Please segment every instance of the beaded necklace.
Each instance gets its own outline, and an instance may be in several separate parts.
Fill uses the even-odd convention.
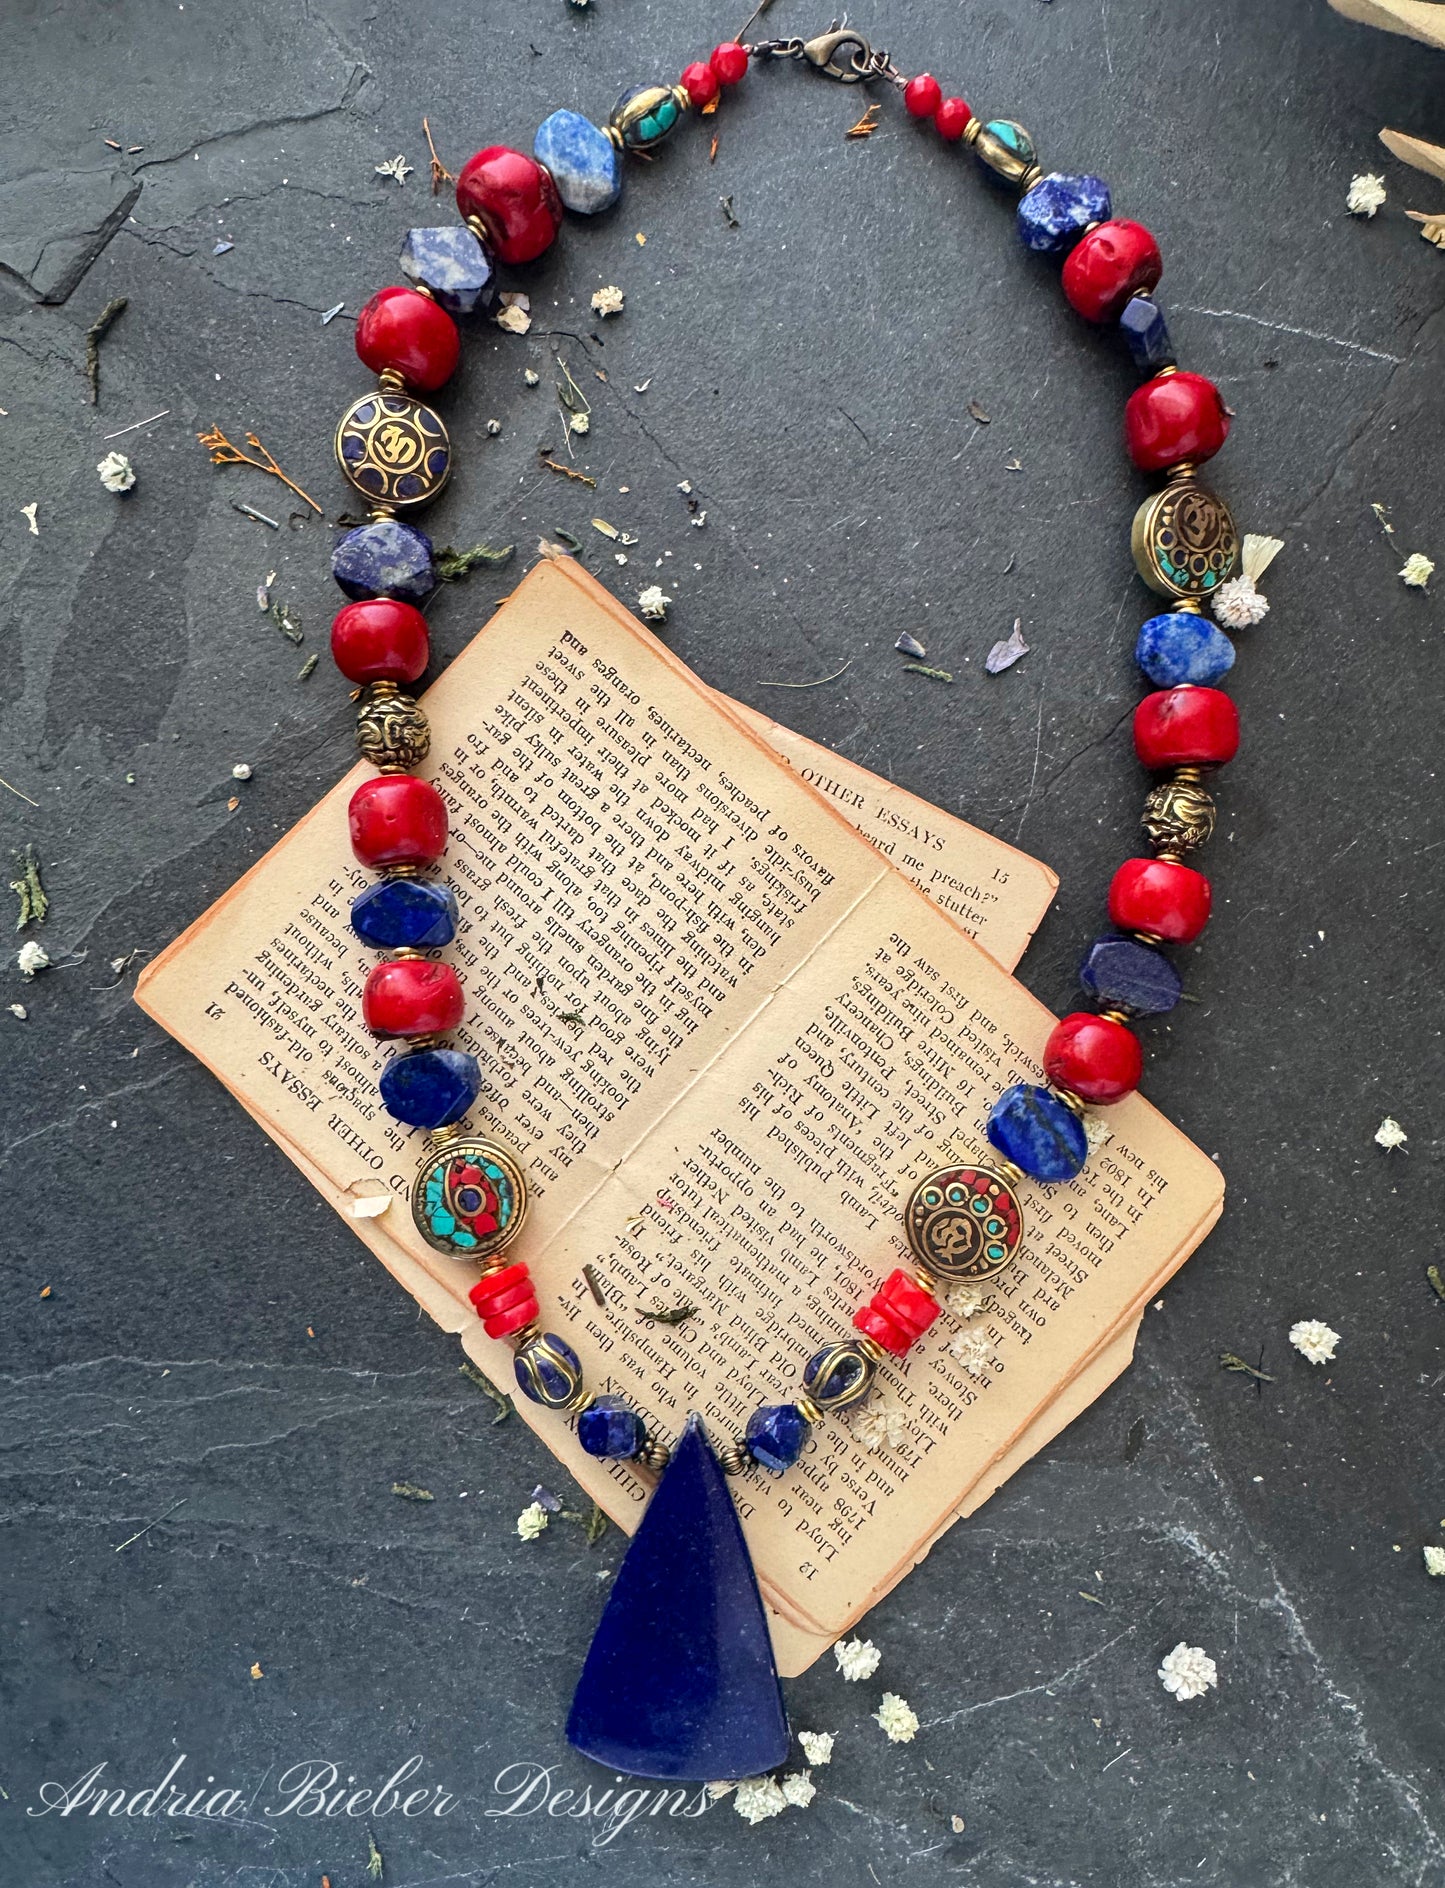
[[[1129,1019],[1173,1009],[1182,984],[1163,947],[1192,942],[1210,917],[1210,882],[1184,860],[1211,836],[1216,812],[1203,778],[1238,750],[1238,713],[1216,684],[1234,663],[1233,644],[1202,612],[1223,594],[1227,621],[1264,609],[1247,578],[1234,577],[1240,547],[1229,511],[1195,476],[1226,441],[1231,418],[1212,382],[1178,368],[1154,291],[1163,269],[1150,231],[1113,215],[1109,187],[1098,176],[1041,172],[1031,135],[1010,119],[982,120],[927,73],[909,78],[854,30],[837,28],[817,38],[725,43],[671,84],[629,88],[600,128],[573,111],[555,111],[537,131],[532,154],[494,144],[472,156],[455,182],[461,225],[408,231],[399,262],[409,284],[381,288],[359,314],[355,350],[380,383],[346,409],[334,437],[342,473],[370,504],[370,520],[339,540],[331,569],[350,601],[335,618],[330,645],[339,670],[359,688],[357,745],[379,771],[349,801],[350,838],[356,859],[382,876],[355,899],[350,922],[363,941],[389,953],[368,975],[361,1004],[373,1034],[406,1045],[380,1076],[381,1100],[396,1120],[430,1134],[411,1198],[414,1223],[430,1247],[482,1270],[469,1295],[488,1337],[511,1343],[518,1389],[533,1402],[573,1418],[585,1452],[666,1472],[623,1565],[574,1702],[569,1738],[594,1757],[640,1774],[708,1779],[770,1769],[786,1756],[787,1732],[755,1581],[721,1474],[789,1470],[822,1420],[867,1398],[886,1359],[902,1357],[940,1315],[940,1290],[984,1286],[1009,1264],[1022,1239],[1024,1183],[1071,1181],[1089,1156],[1086,1107],[1116,1102],[1138,1086],[1143,1054]],[[900,89],[907,112],[973,153],[987,178],[1018,191],[1017,230],[1028,249],[1062,258],[1062,291],[1081,317],[1117,331],[1146,378],[1125,405],[1124,439],[1135,466],[1164,478],[1133,519],[1132,552],[1142,580],[1170,603],[1140,629],[1135,659],[1155,689],[1138,703],[1132,730],[1138,759],[1157,775],[1141,820],[1153,851],[1119,866],[1107,894],[1112,931],[1090,944],[1079,980],[1096,1007],[1063,1017],[1044,1045],[1045,1085],[1015,1083],[993,1103],[986,1130],[990,1154],[927,1174],[903,1209],[912,1269],[895,1269],[853,1319],[854,1332],[815,1351],[792,1401],[761,1405],[718,1461],[694,1417],[675,1453],[620,1396],[588,1392],[577,1352],[543,1324],[527,1264],[506,1255],[527,1217],[527,1179],[514,1152],[463,1121],[483,1087],[477,1059],[444,1043],[466,1009],[457,971],[430,954],[453,940],[459,915],[451,889],[425,873],[445,854],[449,821],[437,788],[414,772],[429,750],[427,717],[408,693],[429,662],[428,628],[419,609],[437,583],[430,539],[402,518],[436,497],[448,480],[452,450],[442,418],[420,398],[445,384],[460,356],[457,318],[489,312],[497,299],[497,266],[533,262],[556,240],[567,211],[591,216],[619,200],[623,155],[658,145],[690,109],[710,113],[756,62],[798,61],[844,84],[880,80]],[[687,1578],[706,1581],[720,1673],[685,1709],[635,1683],[637,1663],[661,1638],[680,1596],[659,1592],[658,1538],[680,1529],[710,1531],[708,1548]]]

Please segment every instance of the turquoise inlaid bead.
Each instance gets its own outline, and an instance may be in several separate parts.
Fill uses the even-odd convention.
[[[534,155],[551,175],[566,208],[580,214],[596,214],[616,204],[622,189],[621,155],[605,133],[580,114],[566,109],[551,114],[539,127],[534,142]]]
[[[992,1108],[986,1128],[988,1141],[1024,1172],[1039,1180],[1054,1182],[1070,1180],[1083,1168],[1089,1148],[1083,1124],[1067,1105],[1047,1088],[1021,1082],[1004,1091]]]
[[[629,149],[642,150],[656,144],[672,130],[680,115],[679,105],[670,87],[654,84],[631,87],[620,96],[610,116],[609,123]]]
[[[1002,181],[1017,184],[1035,163],[1036,151],[1033,139],[1026,129],[1014,121],[1000,119],[987,122],[979,132],[973,147],[975,156],[987,170]]]
[[[1163,613],[1144,622],[1136,642],[1135,659],[1143,673],[1161,689],[1188,684],[1212,685],[1230,670],[1235,660],[1235,648],[1225,633],[1201,614],[1185,611]]]

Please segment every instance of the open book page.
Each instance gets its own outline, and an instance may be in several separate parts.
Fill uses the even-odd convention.
[[[803,1364],[903,1256],[898,1210],[916,1178],[945,1157],[979,1149],[989,1102],[1011,1080],[1033,1075],[1051,1016],[1022,989],[582,570],[563,562],[534,570],[428,695],[435,778],[453,813],[447,868],[466,921],[455,947],[472,1005],[459,1039],[482,1055],[491,1080],[476,1110],[518,1148],[535,1189],[532,1213],[513,1251],[531,1264],[547,1322],[581,1354],[591,1386],[627,1394],[668,1434],[696,1407],[721,1441],[757,1403],[795,1393]],[[819,1430],[804,1461],[780,1483],[740,1483],[738,1497],[768,1602],[795,1631],[784,1669],[798,1669],[888,1589],[1193,1248],[1217,1212],[1223,1186],[1212,1164],[1138,1096],[1109,1112],[1114,1138],[1069,1187],[1028,1190],[1024,1256],[997,1281],[982,1327],[993,1350],[976,1377],[949,1354],[946,1317],[883,1379],[880,1398],[903,1407],[913,1431],[900,1446],[870,1454],[841,1422]],[[412,1225],[406,1198],[421,1148],[381,1111],[374,1086],[381,1054],[358,1025],[360,986],[372,958],[346,930],[346,902],[365,879],[348,858],[344,806],[361,773],[338,787],[145,974],[141,1004],[217,1073],[342,1212],[378,1181],[395,1195],[384,1216],[351,1222],[375,1253],[497,1382],[511,1387],[511,1351],[485,1339],[466,1300],[475,1272],[428,1248]],[[568,1422],[518,1399],[518,1407],[585,1489],[625,1528],[635,1525],[647,1487],[630,1469],[584,1456]],[[686,1300],[695,1314],[670,1326],[641,1315]]]

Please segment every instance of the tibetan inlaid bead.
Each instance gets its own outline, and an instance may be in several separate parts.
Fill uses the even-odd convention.
[[[1022,1238],[1022,1216],[1017,1196],[1001,1175],[984,1166],[968,1164],[936,1170],[923,1178],[914,1189],[904,1210],[904,1229],[910,1247],[921,1269],[931,1277],[948,1282],[980,1282],[991,1278],[1009,1263]]]
[[[1211,888],[1205,875],[1175,860],[1135,858],[1124,862],[1115,873],[1109,889],[1108,906],[1110,920],[1119,927],[1173,944],[1190,943],[1204,930],[1211,912]]]
[[[1124,422],[1126,445],[1133,463],[1146,472],[1162,471],[1186,461],[1197,464],[1211,458],[1223,447],[1230,429],[1231,417],[1215,384],[1202,375],[1174,370],[1158,375],[1135,390],[1126,404]]]
[[[1052,173],[1041,178],[1020,200],[1017,215],[1020,237],[1027,249],[1042,253],[1060,253],[1069,248],[1089,224],[1105,222],[1112,214],[1109,188],[1101,178],[1086,174]]]
[[[1147,294],[1135,294],[1124,306],[1119,316],[1119,328],[1136,366],[1143,371],[1155,373],[1175,360],[1165,318],[1157,303]]]
[[[853,1318],[854,1327],[895,1356],[902,1356],[941,1313],[938,1301],[901,1268],[894,1270],[868,1304],[860,1308]]]
[[[416,604],[423,602],[437,586],[432,543],[426,534],[393,518],[380,518],[348,532],[332,550],[332,575],[345,594],[356,599],[385,597]]]
[[[459,1050],[428,1048],[397,1056],[387,1063],[379,1082],[383,1103],[394,1118],[410,1126],[433,1130],[456,1121],[473,1105],[481,1087],[481,1072],[475,1057]]]
[[[504,1338],[532,1323],[538,1316],[539,1306],[528,1268],[524,1262],[516,1262],[485,1274],[468,1294],[489,1338]]]
[[[1172,612],[1153,616],[1142,625],[1136,644],[1135,659],[1144,675],[1162,689],[1184,684],[1207,685],[1216,682],[1232,668],[1236,653],[1230,640],[1211,620],[1196,612]]]
[[[534,261],[552,244],[563,222],[563,205],[549,172],[530,155],[502,146],[490,146],[473,155],[462,168],[456,183],[456,202],[464,220],[476,218],[489,245],[501,262],[512,265]]]
[[[991,1109],[986,1130],[988,1141],[1020,1170],[1043,1182],[1069,1181],[1083,1168],[1089,1148],[1083,1124],[1072,1110],[1047,1088],[1021,1083],[1004,1090]]]
[[[380,374],[389,370],[401,375],[409,385],[421,391],[433,391],[447,382],[457,365],[461,344],[454,319],[436,302],[413,287],[396,285],[381,289],[364,305],[357,319],[355,342],[357,355],[371,371]]]
[[[1232,760],[1239,749],[1240,733],[1238,711],[1231,697],[1214,688],[1182,686],[1149,694],[1138,704],[1133,719],[1133,734],[1136,753],[1143,766],[1152,770],[1192,766],[1220,766]]]
[[[1077,1011],[1061,1019],[1047,1038],[1043,1058],[1045,1073],[1055,1087],[1064,1088],[1092,1104],[1108,1104],[1118,1101],[1137,1088],[1143,1069],[1143,1051],[1135,1034],[1116,1019]]]
[[[1035,166],[1037,153],[1033,138],[1025,128],[1011,120],[997,119],[983,124],[973,143],[974,154],[989,173],[1005,182],[1017,184]]]
[[[445,805],[432,783],[401,773],[365,781],[354,793],[347,808],[352,850],[360,863],[372,868],[431,865],[446,852],[448,819]]]
[[[406,1038],[443,1034],[456,1028],[465,1014],[465,1000],[458,974],[451,965],[427,959],[406,957],[377,963],[367,977],[362,996],[362,1015],[370,1032],[383,1039]]]
[[[815,1353],[804,1369],[802,1381],[808,1396],[820,1412],[827,1413],[843,1409],[862,1401],[872,1391],[878,1364],[857,1341],[843,1340],[834,1343]]]
[[[331,653],[336,666],[347,679],[359,685],[382,681],[406,685],[421,678],[429,659],[429,634],[426,620],[415,607],[386,597],[345,604],[333,620],[330,638]]]
[[[366,943],[377,949],[439,949],[451,942],[457,931],[458,903],[449,886],[432,880],[393,877],[367,887],[353,901],[350,914],[351,929]]]
[[[1213,833],[1216,817],[1215,802],[1191,770],[1184,770],[1179,774],[1156,785],[1146,797],[1141,824],[1159,855],[1179,856],[1207,844]]]
[[[1103,1007],[1114,1008],[1136,1015],[1166,1014],[1179,1002],[1183,987],[1178,971],[1162,953],[1132,937],[1107,935],[1094,940],[1079,969],[1079,982],[1084,991]]]
[[[1205,600],[1232,575],[1239,557],[1239,539],[1228,508],[1211,492],[1186,475],[1176,477],[1137,510],[1131,532],[1131,547],[1138,572],[1149,587],[1167,598],[1183,600]]]
[[[646,84],[629,88],[619,97],[609,117],[609,127],[625,149],[645,150],[657,144],[671,132],[688,102],[687,94],[682,88],[656,84]]]
[[[556,1333],[546,1332],[530,1339],[517,1351],[514,1361],[514,1373],[519,1389],[531,1401],[555,1410],[565,1410],[582,1393],[583,1377],[580,1361],[574,1350]]]
[[[811,1434],[811,1425],[793,1403],[758,1407],[749,1419],[744,1437],[747,1453],[760,1465],[774,1474],[781,1474],[797,1462]]]
[[[356,741],[361,757],[385,773],[409,772],[423,761],[430,749],[430,729],[427,717],[415,700],[391,683],[367,684],[357,714]]]
[[[429,1245],[450,1257],[480,1261],[505,1248],[516,1236],[527,1218],[528,1198],[525,1176],[512,1154],[501,1143],[479,1136],[451,1137],[424,1162],[414,1183],[411,1202],[414,1224]]]
[[[338,422],[333,448],[344,476],[353,487],[376,506],[405,510],[430,503],[445,486],[451,469],[451,452],[448,434],[440,416],[426,404],[398,391],[380,391],[355,399]]]
[[[597,1396],[589,1407],[578,1416],[577,1438],[584,1451],[596,1459],[633,1459],[639,1454],[646,1440],[646,1428],[642,1416],[627,1405],[622,1397],[606,1392]]]
[[[613,206],[621,195],[622,175],[619,151],[607,134],[574,110],[557,110],[540,125],[534,141],[534,156],[548,171],[566,208],[580,214],[596,214]]]
[[[1118,219],[1103,222],[1084,234],[1069,254],[1063,268],[1062,283],[1066,300],[1083,318],[1100,323],[1116,319],[1132,296],[1155,287],[1162,273],[1162,259],[1157,243],[1148,230],[1136,222]]]
[[[497,297],[496,264],[487,248],[468,227],[456,225],[410,229],[405,235],[399,258],[400,271],[416,286],[427,289],[436,303],[454,318],[489,312]]]

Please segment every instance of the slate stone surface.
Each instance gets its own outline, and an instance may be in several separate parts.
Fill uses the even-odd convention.
[[[1381,124],[1440,140],[1440,55],[1339,21],[1320,0],[982,0],[966,9],[877,0],[856,16],[900,60],[1029,125],[1048,165],[1096,170],[1164,245],[1163,302],[1183,360],[1217,379],[1239,417],[1217,473],[1243,524],[1288,540],[1233,675],[1246,741],[1222,785],[1214,925],[1186,962],[1191,1001],[1152,1026],[1148,1093],[1218,1158],[1231,1186],[1224,1222],[1146,1321],[1128,1378],[921,1566],[867,1623],[885,1663],[857,1687],[822,1666],[789,1688],[793,1723],[838,1734],[815,1805],[750,1832],[729,1809],[616,1824],[523,1788],[539,1765],[555,1791],[612,1787],[562,1743],[565,1706],[620,1547],[561,1517],[530,1546],[511,1527],[552,1458],[457,1372],[457,1355],[208,1077],[132,1007],[133,953],[157,951],[285,830],[349,762],[350,711],[333,675],[296,676],[334,610],[329,532],[257,473],[210,470],[194,433],[253,429],[333,515],[347,504],[328,452],[333,419],[360,386],[349,317],[393,271],[400,232],[430,217],[422,113],[448,162],[680,66],[736,29],[738,11],[633,0],[385,8],[355,0],[134,0],[122,8],[67,1],[8,9],[0,119],[0,585],[8,660],[0,735],[0,788],[0,847],[38,844],[54,906],[41,936],[57,966],[30,985],[0,969],[3,1114],[1,1874],[20,1888],[314,1888],[367,1882],[367,1816],[301,1816],[286,1769],[313,1760],[374,1789],[408,1761],[457,1799],[447,1816],[370,1813],[387,1883],[1027,1883],[1145,1888],[1445,1883],[1440,1609],[1419,1550],[1445,1541],[1440,1429],[1444,1311],[1423,1274],[1439,1258],[1442,606],[1393,575],[1412,549],[1440,558],[1445,262],[1399,214],[1441,199],[1375,145]],[[622,596],[659,580],[676,599],[666,634],[706,678],[1050,860],[1064,882],[1024,975],[1061,1009],[1142,792],[1127,742],[1136,629],[1153,606],[1130,572],[1127,524],[1141,491],[1117,440],[1130,365],[1067,313],[1046,262],[1020,250],[1009,204],[885,98],[876,136],[847,142],[862,94],[782,66],[754,73],[717,116],[717,162],[691,126],[628,176],[624,201],[522,277],[539,319],[527,340],[481,331],[444,403],[461,463],[431,528],[445,545],[573,532]],[[239,1819],[45,1813],[45,1784],[148,1790],[183,1756],[176,1787],[243,1791]],[[590,390],[595,494],[537,470],[537,446],[560,446],[553,349]],[[431,612],[443,660],[514,581],[515,567],[446,592]],[[1180,1638],[1217,1657],[1220,1689],[1181,1706],[1153,1675]],[[141,482],[121,503],[94,476],[109,433],[165,409],[124,440]],[[1312,1370],[1284,1342],[1297,1317],[1322,1316],[1344,1334],[1336,1364]],[[131,303],[104,346],[100,406],[85,403],[84,330],[120,294]],[[919,1712],[918,1740],[889,1746],[868,1717],[885,1685]],[[1344,215],[1349,177],[1382,169],[1391,201],[1371,224]],[[307,634],[297,650],[256,609],[268,570]],[[982,658],[1019,615],[1033,653],[996,679]],[[953,687],[900,671],[898,632],[918,635]],[[641,536],[625,568],[586,524],[595,512]],[[776,0],[767,32],[820,31],[825,13]],[[1218,1369],[1222,1347],[1264,1362],[1268,1384]],[[616,281],[627,312],[599,325],[589,295]],[[1410,1135],[1392,1156],[1371,1141],[1386,1113]],[[402,189],[374,169],[399,150],[417,167]],[[783,695],[760,684],[831,675],[836,683]],[[687,478],[708,518],[694,530],[676,485]]]

